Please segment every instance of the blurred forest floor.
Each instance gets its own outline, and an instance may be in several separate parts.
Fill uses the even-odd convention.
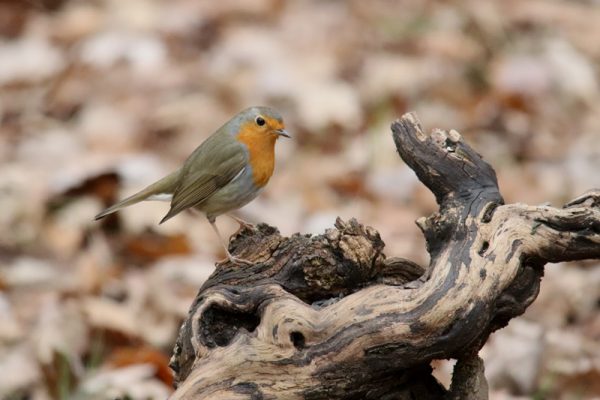
[[[600,3],[592,0],[417,1],[149,0],[0,0],[0,398],[12,400],[146,398],[163,399],[172,391],[168,360],[177,331],[197,290],[224,254],[205,219],[185,213],[163,225],[156,225],[168,209],[165,203],[144,203],[97,223],[92,217],[111,202],[138,189],[171,171],[205,138],[240,109],[261,103],[281,110],[294,139],[277,143],[278,161],[274,177],[259,198],[239,212],[245,220],[272,224],[287,236],[295,232],[318,233],[333,225],[336,216],[354,218],[379,230],[386,244],[386,254],[428,263],[424,241],[413,220],[437,209],[433,197],[396,155],[389,129],[390,123],[406,111],[415,110],[426,128],[457,129],[496,169],[505,201],[560,205],[591,187],[600,187]],[[524,315],[493,336],[482,351],[493,399],[600,399],[600,270],[598,262],[547,265],[540,296]],[[451,368],[448,361],[435,362],[439,378],[447,384]],[[233,233],[237,226],[226,217],[216,220],[223,232]]]

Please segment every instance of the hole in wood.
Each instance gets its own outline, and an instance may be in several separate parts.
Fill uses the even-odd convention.
[[[295,331],[294,331],[290,333],[290,339],[292,342],[295,348],[299,350],[303,349],[305,346],[305,340],[304,336],[301,332]]]
[[[478,253],[481,256],[483,256],[488,249],[489,247],[489,243],[488,241],[484,241],[482,244],[480,249]]]
[[[490,222],[492,218],[494,213],[499,205],[500,204],[493,202],[491,202],[486,206],[485,211],[481,219],[482,223],[488,223]]]
[[[247,332],[253,332],[260,323],[260,316],[253,312],[243,312],[235,310],[230,310],[218,305],[211,305],[203,314],[200,319],[201,326],[200,333],[200,339],[203,344],[210,348],[227,346],[241,329]]]

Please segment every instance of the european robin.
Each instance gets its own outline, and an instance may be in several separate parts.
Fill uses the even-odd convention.
[[[274,169],[275,153],[275,143],[280,136],[290,137],[285,129],[282,117],[276,110],[266,107],[251,107],[240,112],[222,126],[195,149],[180,168],[137,193],[121,201],[98,214],[94,219],[100,219],[125,207],[144,201],[159,200],[170,201],[170,209],[160,223],[165,222],[185,209],[192,208],[204,213],[221,242],[230,261],[236,263],[249,263],[247,261],[231,255],[226,244],[215,223],[216,217],[228,213],[245,205],[254,199],[269,181]],[[239,224],[244,225],[244,221],[232,216]]]

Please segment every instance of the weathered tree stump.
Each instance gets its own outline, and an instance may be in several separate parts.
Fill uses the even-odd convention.
[[[476,355],[492,332],[506,325],[510,319],[523,313],[537,296],[545,263],[600,257],[600,191],[590,191],[560,208],[502,203],[494,170],[455,132],[434,131],[425,136],[414,114],[408,114],[392,124],[393,137],[400,156],[435,195],[441,210],[416,222],[425,235],[432,262],[426,269],[404,259],[384,257],[384,244],[376,231],[355,221],[337,221],[335,227],[318,236],[296,234],[287,239],[267,225],[242,230],[230,244],[230,252],[256,263],[251,266],[221,265],[200,290],[180,331],[171,363],[178,384],[173,399],[486,399],[487,391],[482,362]],[[451,389],[446,389],[431,376],[432,359],[458,359]]]

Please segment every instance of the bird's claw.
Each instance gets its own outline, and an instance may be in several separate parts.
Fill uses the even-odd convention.
[[[235,220],[239,225],[239,228],[237,232],[235,233],[239,233],[242,229],[247,228],[251,230],[253,230],[255,229],[255,225],[240,218],[232,214],[228,214],[231,218]]]
[[[255,263],[254,262],[241,258],[230,255],[228,255],[228,257],[218,262],[219,265],[222,265],[226,263],[226,262],[230,262],[235,265],[252,265]]]
[[[239,222],[240,229],[238,230],[247,229],[254,230],[256,229],[256,225],[248,222],[243,221],[245,222]]]
[[[229,240],[231,241],[233,238],[237,237],[240,233],[246,229],[250,229],[248,230],[253,231],[256,229],[254,224],[253,224],[243,221],[239,220],[241,221],[237,221],[239,224],[239,228],[231,235]]]

